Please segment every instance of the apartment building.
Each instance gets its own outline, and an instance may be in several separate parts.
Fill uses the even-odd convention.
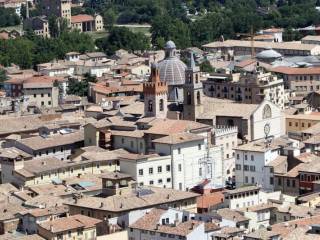
[[[167,188],[161,188],[148,186],[138,187],[136,183],[130,180],[130,176],[126,174],[114,173],[108,173],[102,176],[103,185],[102,194],[98,197],[85,197],[75,200],[75,202],[67,203],[71,215],[80,214],[94,217],[101,220],[105,219],[116,223],[123,228],[128,227],[136,218],[134,213],[141,211],[147,211],[155,207],[167,207],[194,212],[196,211],[196,198],[200,195],[190,192],[179,191]]]
[[[313,91],[319,91],[320,89],[320,67],[308,67],[302,68],[288,67],[283,66],[279,67],[275,67],[270,70],[275,73],[284,80],[284,83],[285,89],[289,89],[295,91],[296,96],[305,96],[309,93]]]
[[[280,154],[282,148],[288,146],[292,146],[291,142],[285,139],[278,138],[273,140],[263,140],[251,142],[234,148],[236,157],[236,186],[238,187],[249,184],[259,185],[263,190],[270,191],[274,191],[274,174],[273,169],[268,164],[278,158]]]
[[[83,131],[74,131],[70,129],[64,129],[59,131],[59,133],[51,135],[46,135],[38,136],[16,140],[8,142],[8,146],[17,148],[24,152],[28,153],[35,158],[40,158],[45,156],[48,157],[54,157],[61,160],[65,160],[69,158],[74,152],[77,148],[83,147],[84,142],[84,138]]]
[[[303,133],[308,129],[316,125],[320,120],[320,115],[316,114],[317,113],[313,113],[309,114],[305,114],[291,115],[286,115],[285,119],[286,123],[286,133],[290,136],[297,139],[302,139],[303,137]]]
[[[78,157],[74,159],[70,159],[62,161],[59,159],[52,157],[45,157],[33,159],[22,157],[19,155],[9,155],[1,156],[2,178],[2,182],[6,183],[10,182],[18,186],[30,186],[47,183],[51,183],[55,179],[59,179],[61,180],[89,173],[99,174],[103,171],[114,171],[119,170],[119,165],[118,161],[121,151],[112,151],[92,152],[89,150]]]
[[[251,104],[259,104],[265,100],[269,100],[270,101],[278,106],[283,109],[284,108],[285,100],[284,84],[282,79],[279,79],[274,75],[270,73],[265,73],[260,72],[256,73],[244,73],[239,76],[224,74],[213,75],[208,77],[203,83],[204,94],[209,97],[229,99],[237,102]]]
[[[182,212],[176,211],[172,209],[167,210],[161,209],[153,209],[135,222],[129,226],[128,236],[130,240],[137,240],[142,238],[146,240],[157,239],[169,240],[170,239],[184,239],[188,240],[205,239],[209,239],[211,235],[206,232],[208,224],[203,221],[201,221],[189,218],[189,216]],[[215,230],[220,228],[216,226]]]
[[[47,222],[41,223],[38,226],[38,234],[48,240],[60,240],[89,239],[96,239],[97,235],[97,225],[101,224],[101,220],[100,220],[82,215],[73,215],[75,216],[70,216],[62,218]]]
[[[245,187],[240,188],[233,190],[228,190],[224,192],[225,197],[224,206],[231,209],[238,209],[242,207],[247,207],[256,205],[260,204],[260,199],[261,197],[259,196],[260,192],[260,187],[254,186],[247,186]]]

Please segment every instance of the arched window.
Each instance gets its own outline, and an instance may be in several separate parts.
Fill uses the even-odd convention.
[[[160,99],[159,103],[159,107],[160,111],[163,111],[164,109],[164,100],[162,99]]]
[[[272,116],[271,108],[269,104],[266,104],[263,109],[263,114],[262,118],[265,119],[271,118]]]
[[[148,111],[151,112],[153,111],[153,102],[154,101],[150,100],[148,102]]]
[[[190,105],[191,105],[192,100],[191,93],[189,92],[187,92],[187,104]]]
[[[199,90],[197,93],[197,104],[200,105],[201,103],[201,96]]]

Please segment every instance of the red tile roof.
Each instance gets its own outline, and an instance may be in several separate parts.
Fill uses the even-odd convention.
[[[197,208],[208,208],[215,205],[219,204],[224,201],[224,194],[221,192],[214,192],[209,194],[203,195],[197,198]]]
[[[92,21],[95,19],[90,15],[84,14],[79,14],[81,15],[76,15],[71,17],[71,22],[74,23],[78,23]]]

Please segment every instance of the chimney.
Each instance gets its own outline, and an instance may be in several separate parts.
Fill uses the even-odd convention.
[[[194,228],[194,223],[192,221],[190,228],[190,230],[193,230]]]
[[[159,224],[157,223],[155,227],[155,230],[158,230],[159,228]]]

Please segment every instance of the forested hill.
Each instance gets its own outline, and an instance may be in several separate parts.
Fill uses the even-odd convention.
[[[148,23],[152,25],[152,43],[160,48],[166,40],[170,38],[177,42],[178,47],[184,47],[192,45],[199,46],[204,43],[209,42],[218,38],[223,34],[225,38],[234,37],[236,33],[249,32],[251,28],[258,29],[271,26],[284,28],[288,30],[300,27],[305,27],[311,25],[316,25],[320,23],[320,12],[315,8],[320,5],[320,1],[314,0],[206,0],[91,0],[85,4],[86,8],[93,9],[101,13],[109,24]]]

